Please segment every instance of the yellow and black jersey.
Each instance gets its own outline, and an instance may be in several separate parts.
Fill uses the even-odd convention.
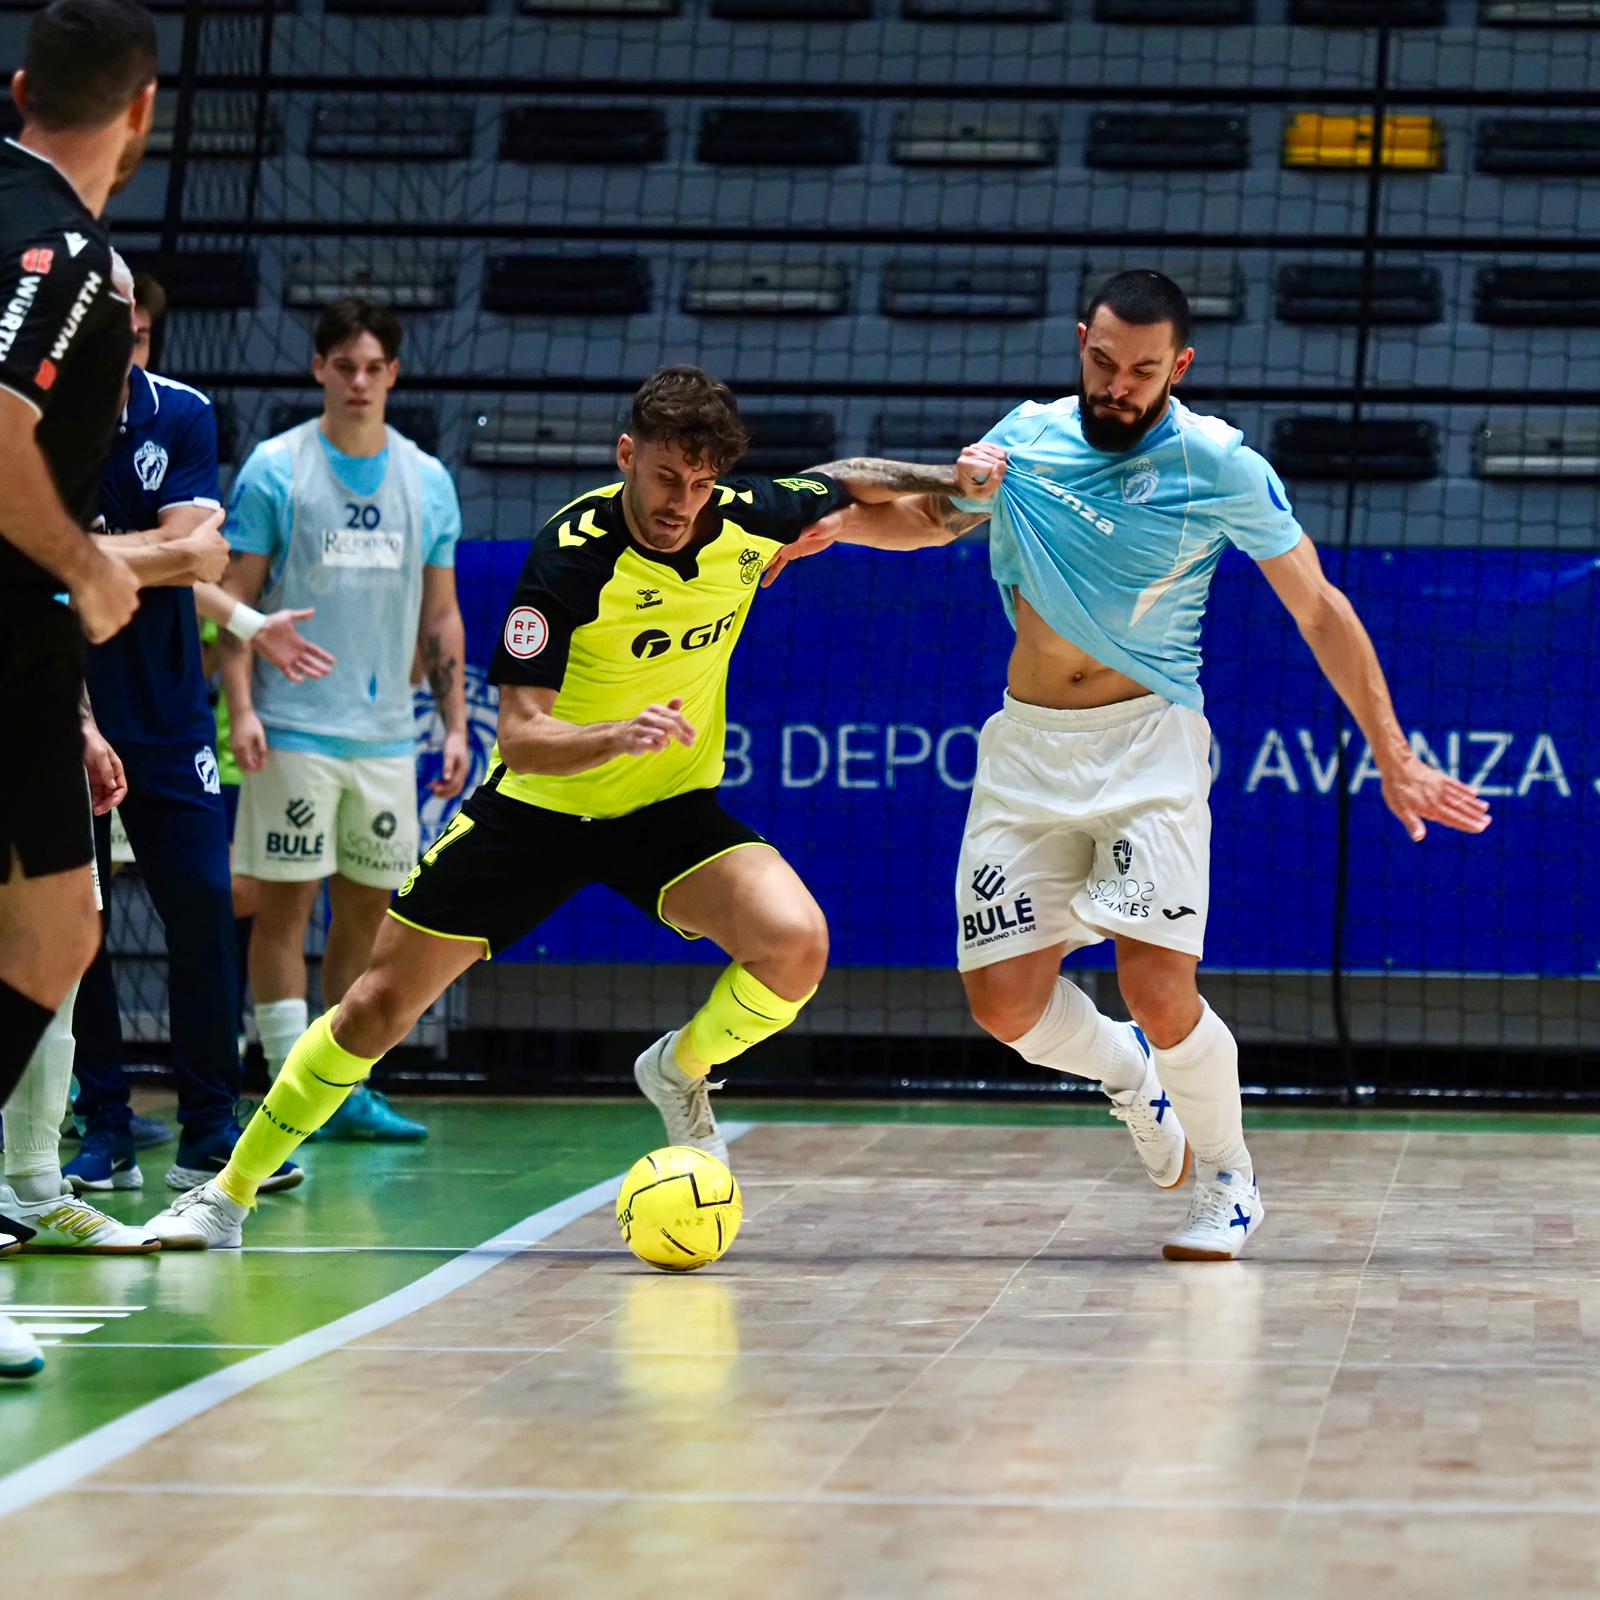
[[[497,747],[489,785],[502,794],[549,810],[599,818],[617,817],[680,793],[717,786],[724,770],[725,692],[729,664],[764,567],[775,552],[819,519],[850,503],[851,496],[830,477],[740,478],[719,482],[690,543],[672,554],[651,551],[632,539],[625,520],[620,482],[595,489],[559,510],[536,537],[516,590],[489,675],[496,684],[557,688],[554,716],[575,725],[628,720],[650,705],[680,698],[697,740],[649,756],[624,756],[574,775],[515,774],[503,768]]]

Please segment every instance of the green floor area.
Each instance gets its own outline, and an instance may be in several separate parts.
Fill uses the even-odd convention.
[[[310,1145],[302,1154],[312,1180],[293,1193],[264,1199],[248,1231],[245,1253],[178,1253],[148,1258],[12,1257],[0,1262],[0,1311],[7,1305],[62,1308],[56,1321],[102,1324],[89,1332],[56,1335],[45,1374],[29,1384],[0,1385],[0,1473],[12,1470],[153,1398],[373,1302],[528,1216],[624,1169],[662,1139],[656,1114],[640,1101],[407,1101],[432,1129],[429,1141],[413,1146]],[[1014,1102],[833,1103],[721,1099],[717,1107],[723,1118],[786,1122],[1014,1126],[1100,1126],[1106,1120],[1100,1107]],[[1600,1134],[1596,1115],[1261,1110],[1247,1114],[1250,1127],[1458,1132]],[[145,1189],[102,1197],[106,1209],[126,1221],[139,1221],[163,1207],[170,1193],[160,1180],[172,1153],[170,1146],[141,1152]],[[159,1101],[139,1108],[157,1115],[171,1108]]]

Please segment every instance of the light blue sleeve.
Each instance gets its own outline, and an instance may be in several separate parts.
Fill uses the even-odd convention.
[[[1015,443],[1019,430],[1017,425],[1027,403],[1015,408],[992,427],[979,442],[994,444],[1010,449]],[[951,504],[961,511],[989,513],[994,509],[996,502],[993,498],[981,500],[960,498],[951,496]]]
[[[1240,445],[1219,457],[1214,488],[1215,498],[1208,508],[1221,533],[1242,552],[1259,562],[1285,554],[1298,543],[1304,532],[1295,516],[1282,483],[1267,461],[1256,450]]]
[[[462,534],[462,517],[458,496],[452,479],[442,464],[430,457],[424,461],[422,472],[424,493],[423,518],[424,544],[424,565],[452,569],[455,565],[455,546]]]
[[[238,472],[231,490],[224,534],[233,550],[245,553],[272,557],[274,564],[287,552],[290,533],[290,517],[293,476],[292,460],[288,451],[261,446],[255,448]]]

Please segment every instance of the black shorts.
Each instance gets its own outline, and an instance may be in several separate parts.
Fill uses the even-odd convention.
[[[596,882],[610,887],[647,914],[688,938],[699,937],[668,922],[661,909],[666,892],[689,873],[736,848],[765,843],[761,836],[722,809],[715,790],[691,790],[615,819],[585,819],[515,801],[483,785],[474,793],[398,891],[389,913],[407,925],[441,936],[482,942],[486,956],[497,955],[527,935],[577,892]]]
[[[93,859],[92,825],[79,709],[86,647],[78,620],[63,604],[42,593],[0,595],[0,722],[14,766],[0,787],[0,884],[9,881],[13,852],[20,858],[23,876],[30,879],[88,866]]]

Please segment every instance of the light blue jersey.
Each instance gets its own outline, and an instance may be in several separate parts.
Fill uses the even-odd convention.
[[[342,758],[408,755],[414,751],[410,670],[418,632],[424,566],[453,567],[462,520],[455,488],[444,465],[390,429],[387,448],[374,457],[351,457],[336,449],[315,421],[261,443],[241,468],[231,496],[226,534],[234,550],[270,557],[263,607],[315,607],[300,631],[337,657],[330,677],[295,685],[258,662],[253,681],[256,707],[272,747]]]
[[[1180,706],[1200,711],[1200,629],[1211,578],[1229,543],[1259,562],[1285,554],[1303,537],[1280,481],[1262,456],[1245,445],[1240,430],[1171,400],[1169,414],[1128,453],[1095,450],[1082,433],[1077,396],[1045,404],[1027,401],[984,436],[1009,452],[1009,469],[995,501],[955,500],[964,511],[991,511],[991,570],[1014,624],[1014,591],[1018,591],[1052,629],[1102,663]]]

